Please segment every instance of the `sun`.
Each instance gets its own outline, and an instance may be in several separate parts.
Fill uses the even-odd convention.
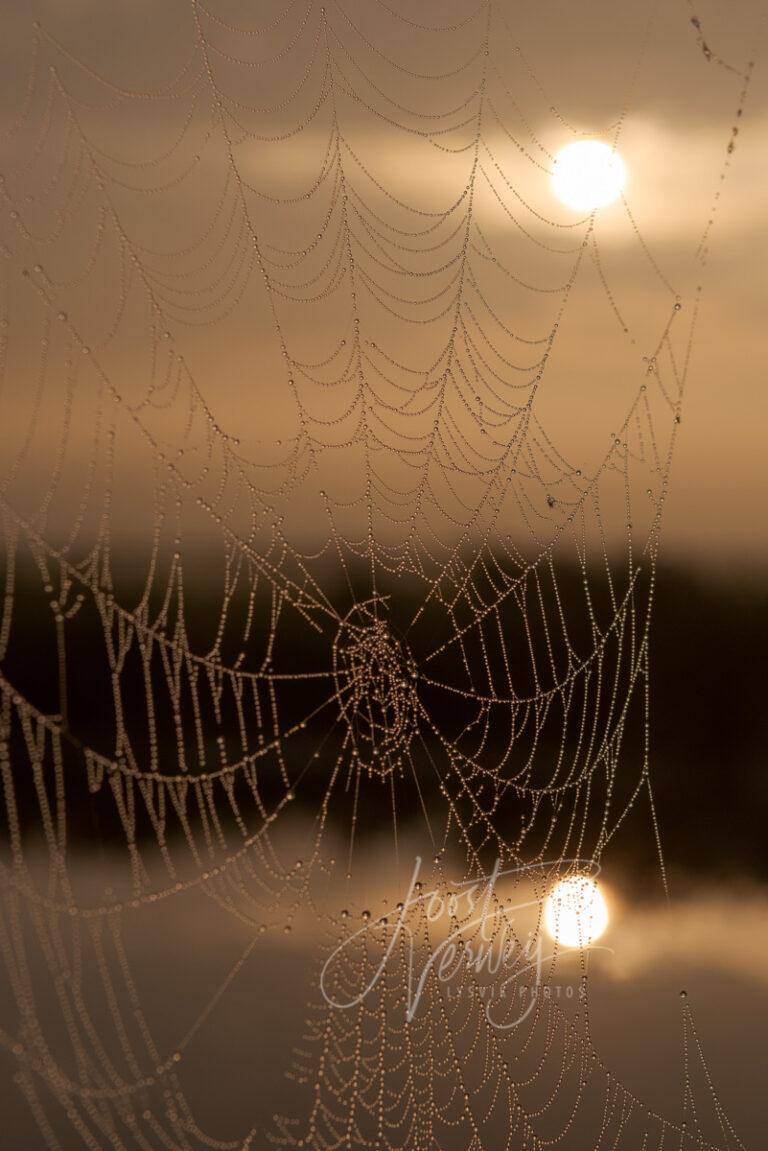
[[[576,948],[586,947],[602,935],[608,924],[608,909],[602,894],[594,880],[584,875],[574,875],[561,880],[554,886],[545,903],[544,918],[546,929],[553,939],[562,946]]]
[[[555,157],[552,178],[552,184],[555,195],[567,207],[575,211],[590,212],[614,202],[621,194],[626,182],[626,168],[619,154],[607,144],[599,141],[588,140],[572,142],[560,150]]]

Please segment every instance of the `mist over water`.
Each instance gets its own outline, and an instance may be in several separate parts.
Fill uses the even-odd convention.
[[[371,919],[394,911],[407,893],[417,853],[425,844],[407,834],[401,840],[399,875],[388,844],[370,843],[357,847],[355,880],[351,884],[338,875],[317,885],[318,910],[286,900],[284,911],[264,916],[269,928],[263,934],[256,923],[239,922],[198,888],[126,916],[120,932],[145,1017],[152,1022],[152,1037],[164,1060],[194,1030],[173,1070],[201,1128],[215,1129],[221,1137],[240,1141],[255,1123],[261,1138],[275,1130],[274,1115],[295,1113],[297,1052],[305,1047],[307,1009],[321,1007],[320,965],[348,937],[364,929],[363,910],[370,910]],[[768,903],[764,890],[736,883],[707,884],[670,900],[641,901],[634,892],[623,893],[607,868],[602,876],[612,917],[605,935],[587,956],[590,1034],[601,1057],[628,1089],[670,1120],[680,1119],[684,1082],[669,1071],[681,1058],[684,1040],[680,990],[684,989],[720,1100],[739,1120],[737,1135],[757,1147],[762,1129],[761,1085],[768,1069],[761,1024],[768,1006],[765,954],[768,943]],[[102,901],[106,889],[119,893],[128,880],[119,855],[104,854],[98,859],[74,850],[67,868],[83,906]],[[579,952],[561,951],[539,990],[568,1015],[585,1009],[579,992],[583,968]],[[30,951],[30,977],[54,1056],[66,1061],[67,1038],[43,957]],[[92,1025],[110,1053],[115,1044],[110,1008],[103,999],[86,930],[81,975]],[[22,1095],[8,1098],[4,1107],[4,1136],[12,1147],[34,1146],[35,1134]],[[279,843],[283,859],[299,858],[313,837],[309,822]],[[443,987],[447,1004],[473,1006],[469,991],[449,982]],[[519,996],[521,1016],[531,999],[530,987],[512,984],[507,994]],[[48,863],[41,851],[30,856],[31,873],[42,879]],[[523,890],[498,882],[500,898],[522,902]],[[211,1088],[210,1067],[223,1064],[232,1069]],[[416,1026],[432,1010],[429,996],[416,1007]],[[567,1114],[568,1100],[554,1103],[554,1125]],[[61,1143],[68,1150],[79,1146],[75,1135]],[[430,865],[424,864],[425,893],[429,891]],[[518,922],[531,915],[525,908],[514,913]],[[482,1009],[493,1001],[493,980]],[[0,1000],[10,999],[7,985]]]

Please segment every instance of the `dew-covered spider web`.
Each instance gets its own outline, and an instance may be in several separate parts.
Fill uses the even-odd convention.
[[[0,937],[6,993],[0,1040],[40,1148],[200,1148],[677,1148],[741,1146],[715,1091],[685,1002],[676,1111],[661,1115],[607,1067],[590,1034],[588,955],[581,954],[572,1002],[546,993],[560,979],[558,946],[530,961],[543,927],[536,912],[524,938],[512,905],[536,907],[557,876],[598,870],[629,819],[643,820],[661,891],[667,884],[653,793],[649,635],[661,525],[713,222],[740,128],[752,64],[720,56],[696,10],[679,5],[680,50],[695,60],[728,125],[711,160],[707,205],[676,278],[655,255],[629,191],[609,216],[576,217],[554,202],[549,181],[556,147],[583,136],[621,147],[660,34],[654,5],[627,7],[626,66],[613,80],[609,122],[577,125],[551,95],[510,3],[191,2],[120,13],[105,56],[102,27],[31,20],[20,38],[29,81],[3,123],[1,207],[4,283],[2,299],[2,911]],[[206,1031],[250,983],[260,950],[311,951],[310,998],[280,1113],[249,1084],[250,1121],[201,1121],[200,1083],[248,1075],[222,1045],[200,1066]],[[172,1011],[193,947],[181,956],[176,974],[133,961],[129,939],[137,924],[161,945],[181,904],[204,935],[232,922],[241,946]],[[469,950],[485,936],[507,951],[507,997],[486,997],[494,973],[457,962],[450,981],[430,962],[449,921]],[[262,1004],[292,990],[276,979],[247,992],[256,1042]],[[480,921],[465,894],[496,869],[500,875]]]

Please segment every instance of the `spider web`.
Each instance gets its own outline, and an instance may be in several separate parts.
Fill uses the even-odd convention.
[[[506,897],[494,891],[483,925],[457,905],[450,920],[466,942],[518,940],[513,984],[527,993],[490,1007],[482,974],[462,968],[450,988],[430,971],[417,1010],[405,1018],[415,968],[428,966],[439,936],[425,895],[400,910],[407,931],[367,908],[354,862],[368,835],[384,836],[400,870],[402,835],[424,844],[424,891],[442,900],[497,866],[537,902],[560,874],[595,869],[634,808],[642,809],[666,885],[650,772],[649,631],[660,529],[699,299],[672,286],[624,201],[640,271],[652,284],[649,316],[630,316],[610,280],[599,218],[553,220],[546,185],[554,157],[536,124],[542,113],[571,138],[579,134],[546,95],[503,4],[460,5],[434,19],[399,7],[288,3],[271,18],[192,0],[183,27],[184,62],[152,89],[134,90],[93,69],[38,24],[26,100],[3,145],[3,247],[8,263],[2,318],[6,464],[2,486],[5,592],[0,630],[5,844],[0,939],[14,1011],[0,1032],[45,1146],[212,1148],[264,1145],[264,1132],[203,1132],[183,1081],[187,1049],[257,948],[304,914],[322,935],[319,964],[334,994],[315,998],[295,1068],[296,1114],[274,1120],[268,1139],[285,1147],[377,1147],[740,1146],[709,1079],[687,1003],[682,1117],[661,1117],[610,1073],[590,1039],[587,958],[582,956],[576,1012],[552,997],[558,948],[535,978]],[[247,928],[248,947],[177,1044],[160,1049],[121,935],[137,915],[161,925],[167,904],[196,891]],[[594,281],[626,364],[613,429],[598,429],[590,461],[575,457],[545,395],[552,374],[567,371],[581,284]],[[735,116],[720,175],[729,168],[751,71],[716,56],[694,12],[691,46],[715,67]],[[121,847],[121,886],[81,890],[71,840]],[[598,134],[618,146],[654,26],[644,14],[618,118]],[[699,281],[719,196],[692,263]],[[596,420],[577,395],[568,410],[587,428]],[[309,846],[296,862],[292,834]]]

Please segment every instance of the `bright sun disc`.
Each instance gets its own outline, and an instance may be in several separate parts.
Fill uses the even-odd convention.
[[[556,884],[547,898],[544,910],[544,917],[546,929],[553,939],[562,946],[578,948],[586,947],[602,935],[608,925],[608,910],[604,899],[594,880],[586,876],[575,875],[564,879]]]
[[[577,211],[589,212],[612,203],[620,196],[626,182],[626,168],[621,158],[608,144],[598,141],[576,141],[564,147],[555,157],[552,184],[556,196],[566,206]]]

